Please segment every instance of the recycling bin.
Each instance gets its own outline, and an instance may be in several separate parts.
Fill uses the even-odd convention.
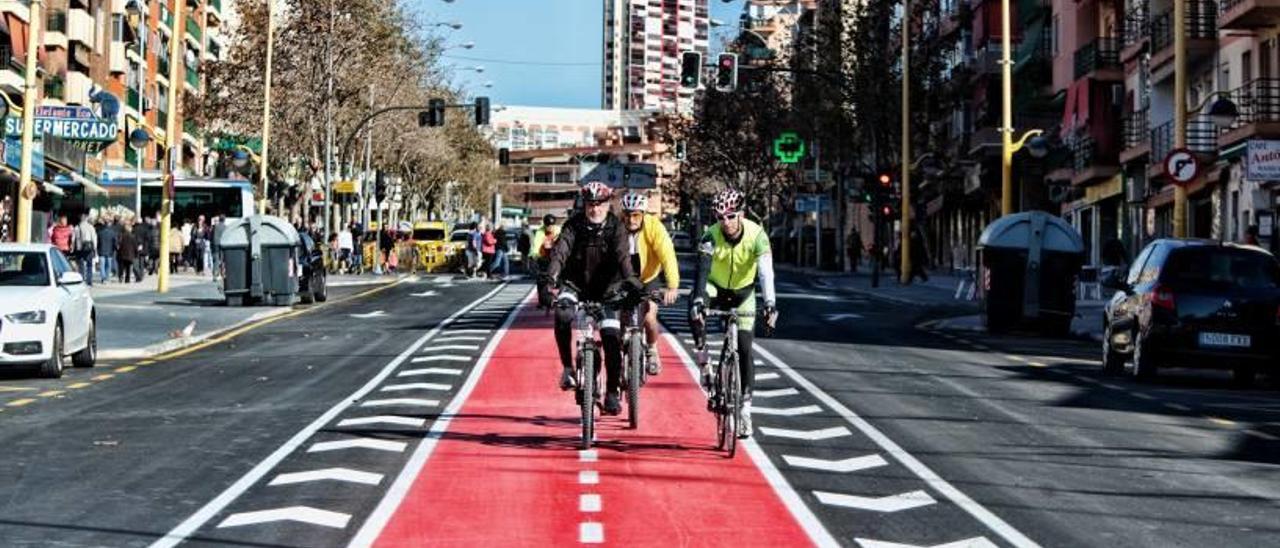
[[[299,271],[298,260],[302,240],[291,224],[279,217],[257,215],[248,218],[229,220],[219,242],[223,268],[222,277],[222,290],[228,306],[240,306],[256,303],[280,306],[292,305],[299,288]]]
[[[985,228],[979,240],[977,254],[979,299],[985,325],[990,332],[1004,331],[1015,325],[1035,327],[1048,335],[1063,336],[1068,335],[1075,311],[1078,276],[1085,259],[1084,241],[1073,226],[1061,219],[1040,211],[1033,211],[1000,217]]]

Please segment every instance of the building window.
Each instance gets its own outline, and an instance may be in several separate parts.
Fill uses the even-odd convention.
[[[125,22],[123,14],[114,14],[112,17],[112,41],[117,42],[125,42]]]

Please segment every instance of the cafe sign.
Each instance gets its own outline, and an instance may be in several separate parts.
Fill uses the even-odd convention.
[[[99,118],[91,107],[79,106],[42,106],[37,108],[35,115],[35,132],[37,136],[51,135],[68,141],[113,142],[118,138],[119,126],[117,121]],[[20,118],[8,117],[5,121],[5,135],[18,137],[22,136],[22,122]]]
[[[1263,181],[1280,180],[1280,140],[1250,140],[1247,147],[1246,164],[1247,171],[1245,179],[1252,181]]]

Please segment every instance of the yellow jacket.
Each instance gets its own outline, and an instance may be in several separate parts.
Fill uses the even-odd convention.
[[[672,240],[666,228],[656,216],[647,213],[644,218],[640,232],[636,235],[636,244],[641,266],[640,277],[642,282],[646,284],[657,278],[660,270],[665,276],[667,287],[674,289],[679,288],[679,274],[677,258]]]

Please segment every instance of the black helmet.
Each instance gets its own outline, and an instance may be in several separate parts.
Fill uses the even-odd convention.
[[[543,218],[542,222],[544,226],[551,226],[555,224],[557,219],[556,219],[555,215],[551,214],[546,214]]]

